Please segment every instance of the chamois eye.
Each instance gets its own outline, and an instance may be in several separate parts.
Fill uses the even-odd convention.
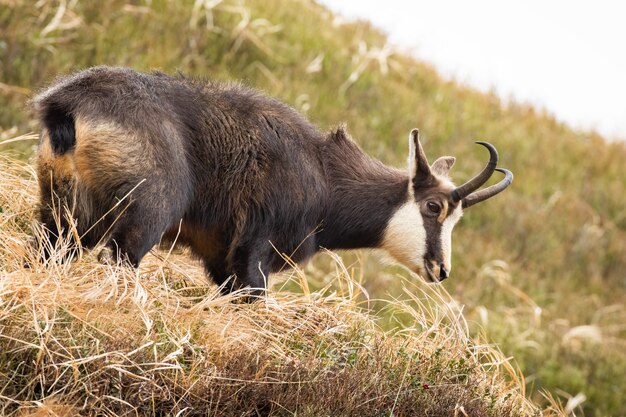
[[[433,202],[428,202],[427,205],[428,210],[431,212],[435,214],[439,214],[441,211],[441,206]]]

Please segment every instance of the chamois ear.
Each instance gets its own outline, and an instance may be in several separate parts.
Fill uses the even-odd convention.
[[[438,175],[445,176],[449,176],[449,172],[451,168],[454,164],[457,158],[450,156],[442,156],[435,161],[431,166],[431,171]]]
[[[418,129],[413,129],[410,134],[409,141],[409,175],[412,183],[415,184],[427,180],[431,175],[431,170],[426,156],[419,140],[419,133]]]

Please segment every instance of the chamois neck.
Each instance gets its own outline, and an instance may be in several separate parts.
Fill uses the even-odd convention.
[[[380,246],[387,225],[394,212],[408,200],[408,185],[409,179],[407,173],[387,166],[365,154],[355,143],[348,139],[331,142],[323,158],[330,191],[328,206],[318,236],[318,246],[330,249],[376,248]]]

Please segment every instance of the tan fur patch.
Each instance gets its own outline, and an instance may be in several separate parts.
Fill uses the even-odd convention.
[[[449,204],[448,206],[448,201],[444,200],[443,201],[443,206],[441,211],[437,219],[440,224],[444,224],[443,223],[446,218],[448,213]]]
[[[209,260],[217,260],[223,257],[226,250],[221,238],[219,231],[215,229],[208,230],[192,224],[183,221],[182,225],[173,227],[168,230],[164,236],[164,240],[171,241],[177,240],[177,242],[189,246],[197,255]]]
[[[59,156],[54,154],[52,148],[49,137],[48,132],[43,132],[43,139],[38,151],[37,166],[41,178],[48,177],[47,173],[53,172],[55,177],[62,178],[71,178],[75,176],[76,172],[76,166],[72,154],[69,152]]]
[[[76,165],[79,177],[89,189],[95,191],[99,190],[109,194],[116,184],[122,182],[129,182],[137,184],[161,171],[162,167],[157,166],[159,160],[155,156],[155,144],[151,142],[146,135],[109,121],[77,119],[76,123],[77,141],[75,153]],[[162,129],[165,137],[172,139],[174,135],[165,135],[170,131],[167,130],[168,124],[164,122]],[[167,152],[163,148],[161,152]]]
[[[128,161],[133,145],[133,135],[116,125],[108,122],[91,122],[78,118],[75,123],[76,135],[75,165],[81,179],[89,186],[98,186],[103,173],[108,172],[112,173],[125,171],[124,167],[128,166]],[[125,138],[129,139],[120,146],[120,141]]]

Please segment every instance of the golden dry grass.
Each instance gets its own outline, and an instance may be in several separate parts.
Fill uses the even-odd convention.
[[[403,165],[406,158],[406,133],[417,125],[424,133],[428,155],[453,154],[459,158],[453,173],[455,181],[464,181],[480,169],[484,161],[472,141],[478,139],[493,141],[501,151],[502,164],[516,173],[515,184],[506,192],[468,213],[453,233],[454,276],[444,284],[454,299],[463,304],[471,334],[498,345],[524,372],[528,394],[536,404],[550,405],[544,396],[566,403],[560,411],[589,417],[626,415],[623,394],[626,390],[626,306],[624,302],[626,255],[626,147],[624,142],[607,142],[593,131],[580,131],[564,125],[546,111],[477,91],[440,76],[430,65],[388,47],[388,39],[367,22],[346,23],[311,0],[136,1],[116,0],[101,2],[0,0],[0,152],[10,151],[26,159],[32,155],[34,141],[13,138],[39,128],[25,105],[30,96],[57,76],[93,65],[126,65],[142,71],[153,69],[215,79],[243,81],[291,104],[322,129],[334,128],[339,122],[347,122],[351,133],[368,153],[390,164]],[[382,265],[376,257],[361,252],[341,254],[352,275],[357,276],[372,298],[401,299],[413,305],[405,290],[406,280],[396,268]],[[321,256],[306,271],[306,279],[287,280],[285,288],[306,293],[303,283],[318,291],[334,278],[329,257]],[[414,317],[398,313],[396,306],[373,300],[368,304],[381,318],[377,323],[386,330],[400,325],[413,326]],[[29,216],[18,219],[28,229]],[[334,280],[336,288],[348,280]]]
[[[401,330],[383,331],[363,306],[361,289],[334,254],[326,254],[337,264],[333,287],[310,293],[303,284],[301,293],[273,290],[265,300],[249,305],[234,302],[238,296],[220,297],[216,287],[208,284],[199,265],[182,251],[152,252],[137,271],[97,263],[92,253],[85,252],[73,263],[61,264],[55,258],[43,265],[28,244],[36,206],[36,184],[31,166],[4,157],[0,158],[0,415],[111,415],[213,415],[217,416],[274,415],[516,416],[539,415],[539,411],[524,398],[524,380],[496,348],[471,340],[461,310],[442,288],[405,283],[413,303],[390,303],[390,307],[412,318],[414,324]],[[306,283],[306,277],[299,269],[276,279]]]

